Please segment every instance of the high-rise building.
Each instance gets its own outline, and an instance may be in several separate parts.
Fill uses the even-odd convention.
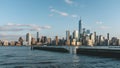
[[[70,31],[68,29],[66,32],[66,45],[70,45]]]
[[[79,42],[81,38],[82,27],[81,18],[79,21]]]
[[[86,34],[89,35],[90,34],[90,30],[86,30]]]
[[[56,36],[55,39],[55,44],[58,45],[59,41],[58,36]]]
[[[90,41],[91,39],[93,46],[95,43],[95,37],[94,33],[91,33],[90,37]]]
[[[51,40],[52,42],[51,38],[47,38],[47,44],[50,45],[51,45]]]
[[[78,31],[76,30],[74,30],[73,35],[73,39],[79,40],[78,39]]]
[[[39,33],[38,31],[37,34],[37,42],[40,42]]]
[[[109,33],[107,33],[107,40],[109,40]]]
[[[19,41],[22,46],[24,41],[22,37],[19,37],[18,41]]]
[[[83,28],[83,32],[82,36],[85,36],[86,34],[85,28]]]
[[[32,37],[30,33],[27,33],[26,36],[26,40],[29,46],[30,44],[31,46],[31,39]]]
[[[97,42],[96,36],[96,32],[94,32],[94,45],[97,45],[96,41]]]
[[[107,45],[111,44],[110,43],[109,37],[109,33],[107,33]]]
[[[69,41],[70,39],[70,31],[68,29],[66,32],[66,41]]]
[[[32,37],[31,40],[31,44],[34,45],[36,44],[36,42],[35,38]]]

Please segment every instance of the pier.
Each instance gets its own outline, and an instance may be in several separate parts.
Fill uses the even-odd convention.
[[[120,57],[120,46],[91,46],[93,47],[89,46],[34,46],[33,49],[41,50],[52,51],[57,52],[61,52],[75,54],[80,54],[93,55],[100,56],[113,57]]]
[[[42,50],[50,51],[63,52],[71,53],[72,54],[76,54],[77,51],[76,51],[78,47],[79,46],[34,46],[33,49]]]

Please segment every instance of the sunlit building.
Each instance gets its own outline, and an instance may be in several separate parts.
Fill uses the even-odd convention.
[[[26,36],[26,40],[29,46],[30,44],[31,46],[31,39],[32,37],[30,33],[27,33]]]

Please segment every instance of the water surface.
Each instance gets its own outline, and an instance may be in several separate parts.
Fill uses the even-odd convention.
[[[120,68],[120,60],[113,58],[104,58],[96,56],[79,55],[72,54],[66,53],[52,52],[48,51],[36,50],[30,50],[30,47],[0,47],[0,68]]]

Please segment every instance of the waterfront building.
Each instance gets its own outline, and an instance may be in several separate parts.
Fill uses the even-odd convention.
[[[118,39],[118,44],[120,47],[120,39]]]
[[[82,36],[81,38],[82,26],[81,20],[80,18],[78,27],[79,29],[78,35],[79,37],[79,41],[81,41]]]
[[[27,33],[26,36],[26,42],[29,44],[27,45],[31,45],[31,39],[32,37],[30,33]]]
[[[99,44],[103,46],[104,45],[106,45],[104,43],[105,39],[101,34],[99,37]]]
[[[118,41],[117,37],[112,37],[111,41],[111,45],[115,46],[118,45]]]
[[[86,34],[89,35],[90,35],[90,30],[86,30]]]
[[[21,46],[21,42],[17,41],[15,43],[16,46]]]
[[[88,46],[93,46],[94,45],[93,40],[89,39],[87,43]]]
[[[107,45],[110,45],[109,34],[108,32],[107,35]]]
[[[36,45],[36,42],[35,38],[32,37],[31,42],[32,45]]]
[[[6,40],[4,40],[3,43],[4,46],[8,46],[9,44],[10,43]]]
[[[23,41],[24,41],[22,37],[19,37],[18,41],[19,41],[21,45],[23,45]]]
[[[10,44],[11,46],[15,46],[15,41],[11,41]]]
[[[47,37],[46,36],[42,36],[41,39],[41,43],[43,44],[47,44]]]
[[[70,31],[68,29],[66,32],[66,45],[70,45]]]
[[[39,33],[38,31],[37,34],[37,42],[40,42]]]
[[[23,45],[27,46],[29,44],[25,41],[24,40]]]
[[[59,41],[58,36],[56,36],[55,39],[55,45],[58,45]]]
[[[78,46],[82,45],[82,43],[78,41],[79,42],[76,42],[77,47]]]
[[[50,45],[51,45],[51,38],[47,38],[47,44]]]
[[[4,45],[3,44],[2,40],[0,40],[0,46]]]
[[[107,33],[107,38],[109,41],[109,33]]]
[[[83,30],[83,31],[82,35],[85,36],[86,36],[86,32],[84,27]]]
[[[97,44],[96,32],[94,32],[94,43],[93,41],[94,45],[98,45]]]
[[[69,41],[70,39],[70,31],[68,29],[66,32],[66,41]]]
[[[77,39],[75,40],[78,41],[78,31],[76,30],[74,30],[73,35],[73,39]]]
[[[90,35],[90,40],[89,40],[92,45],[94,45],[95,41],[95,36],[92,32]]]
[[[83,32],[81,36],[83,37],[81,37],[82,43],[82,45],[86,45],[86,33],[85,28],[83,28]]]

